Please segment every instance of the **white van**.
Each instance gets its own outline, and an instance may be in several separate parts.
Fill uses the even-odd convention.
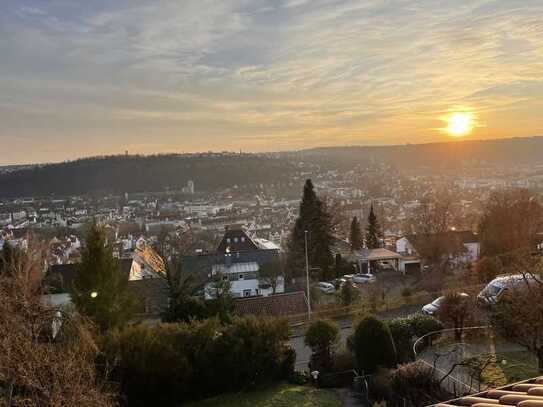
[[[516,288],[522,288],[523,284],[535,283],[538,279],[532,275],[528,274],[525,275],[521,274],[516,274],[514,275],[508,275],[496,277],[478,294],[477,298],[478,304],[490,306],[497,304],[502,297],[508,290]]]

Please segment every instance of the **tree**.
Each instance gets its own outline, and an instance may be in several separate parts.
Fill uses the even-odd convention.
[[[479,225],[479,232],[482,254],[488,256],[499,255],[523,248],[533,248],[537,242],[537,235],[543,228],[543,207],[536,197],[527,190],[523,189],[513,189],[494,192],[484,204],[483,213]]]
[[[111,247],[107,245],[104,230],[93,220],[86,236],[86,244],[82,252],[82,261],[77,268],[71,295],[77,310],[82,314],[92,319],[102,331],[120,326],[127,322],[132,314],[134,301],[127,289],[128,279],[121,273],[118,261],[113,257]]]
[[[353,287],[353,283],[348,279],[340,288],[339,297],[340,301],[343,306],[349,306],[359,300],[360,296],[360,292]]]
[[[168,284],[170,301],[168,307],[164,312],[162,317],[165,322],[179,322],[181,321],[188,322],[192,320],[200,320],[209,317],[209,311],[205,303],[199,296],[204,284],[199,273],[183,273],[182,261],[176,256],[173,256],[166,264],[166,273]]]
[[[316,195],[312,182],[308,179],[304,186],[302,199],[300,204],[299,215],[291,232],[287,245],[287,268],[290,275],[295,276],[303,276],[305,272],[305,242],[307,236],[307,248],[310,267],[320,269],[321,275],[321,279],[325,280],[331,278],[330,273],[333,263],[333,257],[331,251],[332,241],[331,218],[325,205]]]
[[[446,295],[439,307],[438,316],[439,320],[444,323],[446,327],[454,328],[455,340],[460,342],[462,339],[463,330],[467,322],[471,321],[474,316],[474,308],[468,297],[463,296],[458,293],[454,292]]]
[[[339,328],[335,322],[323,320],[316,320],[311,323],[306,332],[305,335],[304,343],[312,349],[311,364],[311,370],[331,369],[333,362],[333,353],[340,337],[339,334]]]
[[[452,229],[453,225],[452,221],[455,211],[453,203],[453,197],[447,191],[441,191],[434,194],[429,194],[422,199],[414,214],[410,228],[414,235],[411,239],[418,253],[435,271],[440,272],[446,271],[454,260],[458,259],[466,250],[462,242],[457,235]]]
[[[533,265],[527,270],[523,271],[523,281],[516,287],[508,289],[508,295],[499,301],[492,316],[492,322],[496,329],[509,340],[517,343],[524,347],[535,355],[538,360],[539,371],[543,373],[543,282],[540,275],[543,271],[542,263],[534,263],[538,260],[533,260]]]
[[[380,238],[382,235],[380,226],[377,218],[374,212],[373,203],[370,209],[370,213],[368,217],[368,222],[366,232],[366,244],[369,249],[373,249],[381,247]]]
[[[224,275],[220,272],[214,274],[210,282],[206,287],[206,294],[212,298],[206,301],[206,307],[208,307],[209,315],[214,315],[218,316],[221,322],[226,322],[230,321],[230,315],[232,308],[232,296],[230,291],[231,287],[231,283],[227,276]]]
[[[490,281],[500,274],[503,274],[504,266],[501,260],[498,256],[484,256],[476,262],[475,267],[475,274],[478,281],[482,283],[486,283]]]
[[[351,250],[354,251],[360,250],[363,246],[363,239],[361,230],[359,222],[357,217],[355,216],[352,220],[350,228],[350,232],[349,239],[350,237]]]
[[[94,362],[98,354],[91,324],[77,315],[68,314],[59,309],[46,305],[42,298],[43,289],[41,279],[44,254],[33,241],[25,251],[21,252],[16,262],[9,263],[7,272],[0,275],[0,329],[2,333],[0,344],[0,404],[8,406],[97,406],[114,406],[113,395],[105,392],[100,378],[96,371]]]
[[[356,358],[358,367],[366,373],[371,374],[376,372],[379,367],[389,368],[394,366],[397,359],[392,338],[391,333],[387,325],[378,319],[372,316],[367,316],[358,323],[350,343]]]
[[[272,287],[272,294],[275,295],[277,287],[283,277],[282,278],[283,273],[282,272],[280,263],[278,261],[274,262],[268,262],[263,264],[260,268],[258,274],[259,280],[268,285]]]

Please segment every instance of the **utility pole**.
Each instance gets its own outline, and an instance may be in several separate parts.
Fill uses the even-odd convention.
[[[310,289],[309,270],[308,249],[308,245],[307,238],[308,232],[306,229],[304,234],[305,244],[305,255],[306,271],[307,293],[307,300],[308,320],[312,319],[311,318],[311,314],[310,293]]]

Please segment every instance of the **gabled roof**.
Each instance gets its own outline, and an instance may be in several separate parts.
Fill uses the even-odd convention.
[[[237,252],[250,251],[259,249],[259,247],[247,233],[241,225],[231,225],[225,227],[225,233],[222,239],[217,248],[217,253],[226,253],[227,249],[231,252]]]

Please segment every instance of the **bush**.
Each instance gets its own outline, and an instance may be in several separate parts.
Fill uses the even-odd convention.
[[[289,331],[287,323],[282,320],[247,318],[234,318],[230,325],[222,325],[216,320],[189,323],[163,324],[153,327],[140,325],[113,332],[104,338],[102,347],[108,364],[113,367],[113,372],[128,405],[140,406],[149,405],[177,405],[186,400],[202,398],[224,392],[235,391],[292,377],[295,356],[286,345]]]
[[[390,381],[392,393],[395,397],[391,404],[399,406],[416,406],[433,404],[439,401],[451,397],[441,387],[439,381],[435,376],[432,367],[419,361],[399,366],[398,368],[391,372]]]
[[[339,328],[335,322],[322,320],[318,320],[311,323],[306,332],[304,343],[312,349],[311,364],[311,370],[329,370],[332,366],[332,355],[339,339]]]
[[[396,357],[393,345],[391,333],[387,325],[373,316],[367,316],[356,326],[354,334],[350,342],[353,351],[356,357],[357,364],[360,369],[367,373],[374,373],[378,367],[391,367],[395,365]]]
[[[443,325],[440,321],[435,318],[431,316],[420,313],[416,313],[408,317],[410,326],[412,331],[413,335],[420,338],[421,337],[432,332],[438,331],[443,329]]]
[[[413,340],[412,342],[413,334],[409,318],[396,318],[388,321],[386,321],[393,339],[397,358],[396,363],[404,363],[413,360]]]

